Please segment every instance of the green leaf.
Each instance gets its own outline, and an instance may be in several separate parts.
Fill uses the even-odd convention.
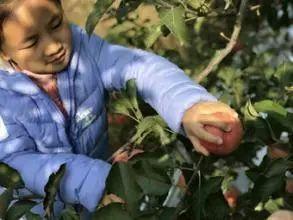
[[[292,89],[293,83],[293,66],[292,62],[284,62],[284,63],[278,66],[274,75],[280,82],[282,87],[286,87],[284,86],[291,87]]]
[[[203,184],[201,189],[202,190],[200,190],[203,195],[204,193],[204,197],[200,197],[203,198],[204,198],[210,194],[218,192],[221,188],[221,186],[220,188],[222,182],[224,178],[222,177],[213,177],[209,178],[210,179],[204,181],[204,186]]]
[[[207,180],[203,179],[195,194],[194,195],[193,210],[195,214],[196,212],[196,219],[201,219],[201,217],[204,213],[207,199],[208,201],[209,196],[213,194],[218,192],[222,192],[221,187],[222,182],[224,178],[222,177],[212,177]]]
[[[135,220],[130,215],[125,209],[123,205],[119,203],[111,203],[111,204],[104,207],[95,212],[92,219],[111,220]]]
[[[286,109],[279,104],[270,100],[264,100],[254,104],[255,108],[258,112],[263,112],[268,115],[267,120],[271,125],[273,130],[275,134],[280,134],[281,131],[288,130],[289,132],[293,132],[293,128],[292,125],[293,121],[288,117],[289,115]]]
[[[75,208],[69,207],[65,209],[61,212],[60,217],[60,219],[58,220],[79,220],[80,218],[79,216],[74,209]]]
[[[259,114],[255,108],[251,103],[250,100],[245,104],[244,116],[246,131],[246,135],[251,141],[255,140],[259,140],[259,139],[266,142],[270,139],[271,139],[271,134],[269,129],[265,121],[261,118]]]
[[[240,74],[235,75],[235,69],[231,67],[224,67],[226,68],[221,68],[218,74],[217,75],[218,77],[224,81],[225,85],[230,87],[231,85],[232,87],[234,80],[238,77],[236,76]]]
[[[135,79],[130,79],[132,80],[128,80],[126,84],[126,92],[131,103],[134,108],[138,109],[137,94],[136,82]]]
[[[168,132],[165,130],[167,126],[167,125],[159,123],[157,125],[153,127],[153,132],[155,135],[155,136],[159,137],[159,138],[161,145],[165,146],[166,145],[170,143],[175,140],[176,136],[172,135],[170,136],[169,132]],[[159,116],[159,120],[161,119]]]
[[[228,217],[229,216],[229,212],[230,210],[228,205],[221,191],[219,191],[219,192],[210,196],[209,197],[206,202],[204,214],[205,217],[202,219],[218,220],[222,220]]]
[[[22,179],[17,170],[2,162],[0,162],[0,186],[2,186],[6,188],[22,188],[24,187],[24,183]]]
[[[271,213],[272,213],[278,210],[284,206],[284,200],[283,198],[280,198],[276,199],[269,199],[264,206],[265,209]]]
[[[29,211],[25,213],[25,216],[27,220],[43,220],[41,219],[43,218],[38,215]]]
[[[267,169],[266,173],[265,171],[265,176],[269,178],[277,175],[285,175],[285,172],[289,169],[289,165],[288,161],[285,160],[281,158],[280,159],[274,160]]]
[[[176,208],[164,208],[159,215],[159,219],[165,220],[166,219],[170,219],[174,218],[176,210]]]
[[[234,155],[236,160],[240,162],[240,161],[249,166],[254,166],[253,158],[255,158],[260,147],[260,144],[256,142],[244,141],[246,142],[241,143],[238,148],[233,154]]]
[[[148,48],[150,48],[162,34],[161,28],[162,26],[161,22],[160,24],[157,24],[153,25],[147,29],[147,33],[144,40],[145,46]]]
[[[119,114],[122,114],[127,116],[130,115],[130,111],[129,111],[132,107],[131,103],[130,103],[129,99],[128,99],[124,97],[121,98],[115,101],[112,105],[111,112]]]
[[[168,127],[167,126],[163,119],[158,115],[154,116],[148,116],[142,119],[140,123],[137,126],[137,131],[135,135],[133,136],[133,140],[136,140],[136,143],[139,144],[143,141],[146,136],[152,133],[155,137],[159,137],[162,145],[164,145],[169,144],[172,140],[173,139],[168,136],[168,132],[164,129]]]
[[[9,205],[10,203],[13,199],[13,189],[9,188],[3,192],[0,196],[0,218],[4,219],[5,216]]]
[[[198,8],[202,7],[205,2],[205,0],[186,0],[187,4],[191,6],[191,7],[195,9],[200,9]]]
[[[237,105],[240,106],[242,102],[242,100],[244,93],[245,89],[245,85],[243,81],[240,79],[236,79],[233,84],[232,88],[233,90],[234,96],[236,100]]]
[[[284,108],[280,105],[270,100],[262,100],[264,101],[257,102],[254,104],[256,111],[261,112],[268,112],[277,114],[281,116],[285,117],[287,116],[287,112],[285,108]]]
[[[156,195],[160,196],[168,193],[169,190],[171,186],[170,184],[166,184],[165,182],[158,181],[142,175],[135,175],[136,182],[137,182],[145,194]]]
[[[117,163],[113,165],[109,175],[106,182],[106,188],[108,193],[112,193],[123,199],[126,203],[127,204],[126,208],[130,211],[131,215],[135,216],[138,212],[138,207],[139,201],[142,196],[142,192],[139,186],[136,182],[135,179],[135,175],[133,169],[129,163]]]
[[[152,164],[152,161],[149,161],[148,158],[140,157],[141,158],[137,158],[137,162],[133,165],[133,169],[134,169],[136,175],[140,175],[142,174],[146,177],[150,179],[153,179],[157,181],[162,182],[166,184],[169,184],[170,182],[169,176],[167,174],[167,169],[171,167],[172,167],[172,165],[168,166],[164,161],[160,162],[156,161]]]
[[[269,178],[263,177],[265,176],[260,176],[256,182],[255,181],[255,185],[252,191],[253,199],[259,201],[265,201],[271,196],[275,193],[279,191],[285,186],[284,176],[277,175],[279,176],[273,176]]]
[[[122,114],[130,117],[130,116],[134,114],[134,115],[137,120],[141,120],[143,117],[138,104],[138,99],[137,92],[136,83],[135,79],[131,79],[126,82],[125,89],[120,90],[120,98],[114,101],[111,106],[111,112],[114,113]]]
[[[36,205],[37,205],[37,202],[32,201],[28,200],[20,200],[16,202],[8,209],[8,210],[6,214],[6,218],[4,219],[11,220],[17,220],[19,219]]]
[[[163,170],[167,170],[169,168],[173,168],[173,164],[171,156],[165,152],[164,152],[160,149],[155,150],[157,151],[151,152],[146,152],[143,154],[137,156],[136,158],[140,160],[140,162],[144,162],[148,163],[150,167],[157,169]]]
[[[50,176],[48,181],[44,189],[46,194],[44,199],[43,204],[46,214],[46,216],[51,216],[51,213],[53,213],[53,206],[55,198],[55,197],[59,188],[60,182],[65,172],[66,163],[65,165],[65,163],[61,165],[56,173],[52,173]]]
[[[249,179],[253,182],[256,182],[259,176],[259,173],[253,170],[247,170],[245,173]]]
[[[86,30],[88,34],[92,34],[93,30],[94,32],[95,27],[98,23],[100,19],[101,19],[103,15],[112,4],[113,2],[113,0],[97,0],[95,4],[93,9],[87,18],[86,25]]]
[[[173,7],[170,9],[165,9],[161,11],[160,11],[159,15],[163,24],[168,27],[168,28],[178,39],[181,45],[187,45],[189,41],[189,33],[184,20],[184,15],[185,11],[183,7],[179,6],[180,7]]]
[[[246,120],[254,120],[259,117],[259,114],[258,113],[252,104],[250,100],[249,99],[245,106],[245,114]]]

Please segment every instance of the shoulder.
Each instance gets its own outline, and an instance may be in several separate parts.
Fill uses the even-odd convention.
[[[3,70],[0,70],[0,106],[5,105],[3,104],[7,103],[8,98],[12,98],[14,95],[14,91],[13,93],[10,89],[10,85],[9,80],[10,82],[10,77],[8,72]]]
[[[23,87],[23,83],[22,85],[20,80],[19,82],[17,79],[18,78],[2,70],[0,70],[0,112],[5,112],[12,113],[16,112],[17,108],[23,108],[21,107],[24,101],[24,100],[27,95],[23,94],[20,93],[16,91],[16,87]]]
[[[77,25],[73,23],[70,23],[70,25],[72,32],[75,45],[76,43],[80,43],[85,49],[90,50],[90,51],[99,49],[102,45],[104,40],[96,34],[95,33],[89,34],[88,34],[84,28]]]
[[[0,87],[0,112],[4,112],[11,113],[16,112],[16,108],[21,105],[22,101],[21,95],[13,91],[7,90]],[[12,110],[13,108],[13,112]]]

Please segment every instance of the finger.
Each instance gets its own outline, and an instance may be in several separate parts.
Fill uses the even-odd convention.
[[[202,154],[206,156],[209,156],[209,152],[202,146],[197,138],[193,136],[190,136],[189,138],[192,143],[194,147],[194,150],[197,151],[197,152]]]
[[[114,194],[109,194],[109,199],[110,197],[111,202],[120,203],[125,203],[125,201],[119,197]]]
[[[127,151],[123,148],[121,148],[119,149],[113,153],[112,158],[114,158],[118,156],[119,155],[123,154],[123,153]]]
[[[238,118],[238,116],[237,112],[228,105],[222,102],[216,102],[217,106],[216,110],[216,112],[214,107],[215,103],[215,102],[203,102],[205,103],[200,103],[202,104],[197,107],[205,112],[207,114],[211,114],[217,112],[221,112],[231,114],[234,118]]]
[[[217,144],[222,144],[223,142],[222,138],[219,137],[212,134],[205,130],[202,124],[198,123],[197,123],[192,127],[193,135],[194,135],[200,139],[206,141]]]
[[[233,118],[238,119],[238,113],[233,109],[229,106],[227,105],[223,106],[221,108],[217,108],[217,112],[221,112],[227,114],[228,114],[233,117]]]
[[[103,206],[106,206],[110,204],[111,202],[111,200],[108,195],[105,195],[102,200],[101,203]]]
[[[127,162],[128,161],[128,157],[127,152],[122,152],[124,153],[121,153],[117,155],[113,158],[113,160],[112,164],[114,164],[118,162]]]
[[[200,115],[200,119],[199,117],[200,123],[201,123],[205,125],[209,125],[217,127],[223,130],[224,131],[228,132],[231,131],[231,127],[229,123],[230,122],[224,121],[223,120],[218,118],[218,117],[211,115],[207,115],[203,114],[205,115]]]

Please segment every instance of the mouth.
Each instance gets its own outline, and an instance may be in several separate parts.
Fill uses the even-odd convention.
[[[56,56],[53,60],[49,61],[50,64],[57,64],[63,62],[66,54],[66,50],[64,50]]]

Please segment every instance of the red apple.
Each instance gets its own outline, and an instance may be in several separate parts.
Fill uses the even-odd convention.
[[[113,115],[109,114],[108,115],[108,123],[110,124],[117,125],[121,125],[125,124],[128,120],[128,117],[124,115],[114,114]]]
[[[268,157],[272,159],[284,158],[288,156],[289,154],[289,150],[287,149],[279,143],[273,143],[275,144],[270,144],[268,147]]]
[[[239,119],[234,117],[229,114],[225,113],[218,112],[213,114],[213,115],[217,117],[223,121],[228,123],[231,128],[231,132],[226,132],[222,130],[219,128],[213,126],[207,125],[206,124],[204,128],[210,133],[221,138],[224,142],[220,145],[201,140],[200,142],[202,146],[206,148],[210,153],[217,155],[226,155],[230,153],[236,149],[239,145],[241,141],[243,134],[243,130],[242,125]]]
[[[287,179],[286,182],[286,192],[291,193],[289,194],[293,194],[293,179]]]
[[[236,207],[237,203],[237,200],[240,194],[241,194],[237,187],[235,186],[230,186],[223,194],[229,206],[229,207],[233,208]]]

